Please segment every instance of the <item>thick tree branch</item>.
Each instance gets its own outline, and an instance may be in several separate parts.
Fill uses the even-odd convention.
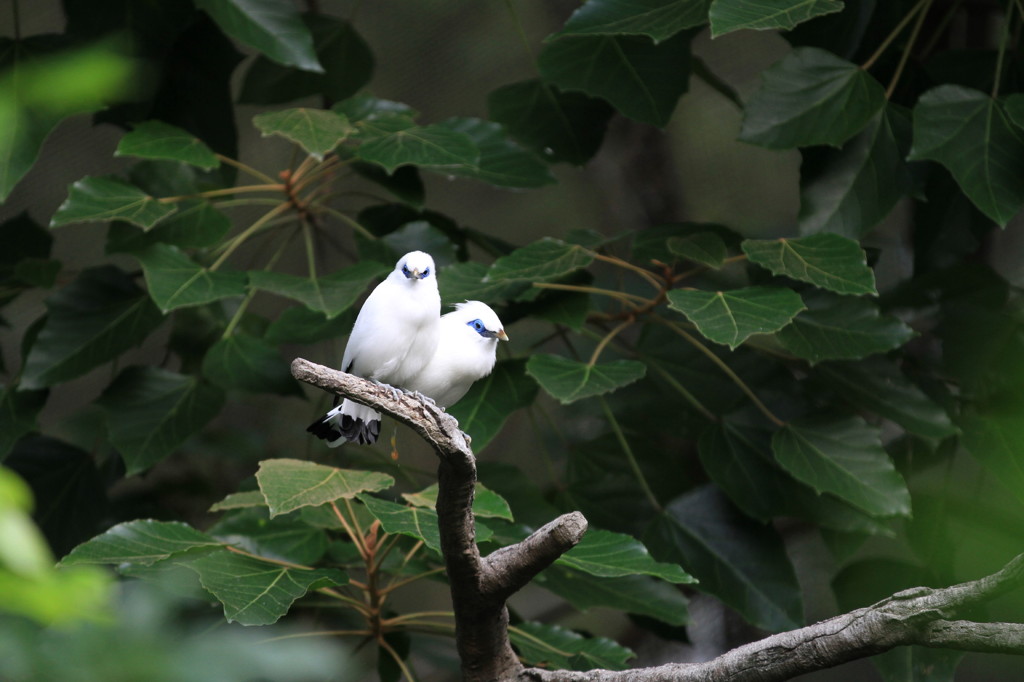
[[[456,623],[457,646],[466,680],[512,680],[524,669],[511,647],[507,633],[508,617],[505,600],[563,553],[575,545],[586,531],[586,521],[580,513],[567,514],[546,525],[521,542],[504,548],[482,560],[476,544],[472,508],[476,478],[475,460],[467,437],[461,431],[456,420],[441,409],[407,394],[395,394],[389,389],[361,378],[296,358],[290,367],[296,379],[372,407],[411,427],[433,447],[439,458],[439,491],[436,506],[442,549],[449,578]]]
[[[457,422],[440,408],[347,374],[299,359],[291,364],[295,378],[371,406],[412,427],[433,446],[440,459],[437,508],[442,548],[449,576],[456,621],[456,637],[465,680],[578,682],[777,682],[905,645],[918,645],[963,650],[1024,655],[1024,625],[1015,623],[980,623],[956,619],[958,614],[1024,584],[1024,555],[1019,556],[991,576],[941,589],[917,588],[901,591],[875,604],[803,628],[770,636],[735,649],[709,661],[697,664],[672,664],[638,670],[573,672],[523,668],[512,650],[507,633],[508,616],[505,600],[579,541],[586,529],[586,521],[580,513],[567,514],[542,527],[525,540],[481,558],[475,540],[472,507],[476,475],[475,460],[467,437],[458,428]]]

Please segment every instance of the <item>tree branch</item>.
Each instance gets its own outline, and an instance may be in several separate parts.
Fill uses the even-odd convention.
[[[296,358],[291,369],[297,379],[380,410],[414,429],[434,448],[440,460],[437,508],[442,549],[449,577],[456,622],[456,636],[464,680],[571,682],[777,682],[905,645],[919,645],[969,651],[1024,654],[1024,625],[1015,623],[982,623],[954,619],[958,613],[1020,587],[1024,579],[1024,553],[993,575],[941,589],[918,587],[900,592],[869,606],[799,629],[773,635],[732,650],[710,661],[696,664],[674,664],[624,671],[595,670],[583,672],[523,668],[508,640],[506,599],[578,542],[586,530],[586,519],[577,512],[560,516],[524,540],[482,558],[476,545],[472,509],[476,476],[475,460],[467,436],[460,431],[456,420],[437,407],[406,394],[394,395],[389,389],[360,378]]]

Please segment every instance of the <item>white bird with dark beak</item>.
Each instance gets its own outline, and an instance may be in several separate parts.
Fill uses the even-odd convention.
[[[441,407],[448,407],[463,397],[474,382],[490,374],[496,362],[496,350],[499,340],[507,341],[508,337],[499,318],[490,307],[480,301],[467,301],[455,305],[456,310],[440,318],[440,338],[433,356],[420,373],[403,385],[406,389],[420,393],[432,399]]]
[[[435,354],[440,336],[440,302],[434,262],[429,254],[419,251],[406,253],[398,262],[393,271],[371,293],[364,303],[353,326],[343,357],[342,370],[361,377],[394,386],[407,386],[410,380],[421,372]],[[379,436],[381,415],[376,410],[345,399],[341,404],[308,427],[307,431],[326,441],[331,448],[350,441],[366,444],[375,442]]]

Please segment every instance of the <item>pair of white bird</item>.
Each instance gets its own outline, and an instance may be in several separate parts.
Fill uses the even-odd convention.
[[[420,250],[404,254],[393,271],[371,292],[357,316],[343,357],[342,371],[428,396],[439,406],[448,407],[463,397],[475,381],[488,375],[494,367],[498,340],[509,340],[498,317],[490,307],[478,300],[457,304],[454,312],[440,316],[440,299],[433,258]],[[307,431],[326,441],[332,448],[351,440],[363,444],[375,442],[379,436],[381,415],[374,409],[346,400],[308,427]]]

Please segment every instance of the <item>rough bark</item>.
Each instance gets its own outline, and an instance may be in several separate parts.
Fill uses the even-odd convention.
[[[363,379],[296,358],[291,371],[297,379],[373,407],[412,427],[434,448],[440,460],[437,508],[442,549],[448,572],[456,623],[456,636],[464,680],[518,682],[774,682],[909,644],[960,650],[1024,655],[1024,625],[1016,623],[984,623],[956,619],[960,613],[1024,584],[1024,553],[993,575],[941,589],[917,588],[901,591],[873,605],[738,647],[712,660],[696,664],[674,664],[624,671],[597,670],[578,672],[524,668],[515,655],[508,640],[506,600],[581,539],[588,523],[578,511],[557,518],[524,540],[482,558],[476,545],[472,511],[476,468],[468,437],[459,430],[457,422],[441,409],[407,394],[393,395],[390,390]]]

